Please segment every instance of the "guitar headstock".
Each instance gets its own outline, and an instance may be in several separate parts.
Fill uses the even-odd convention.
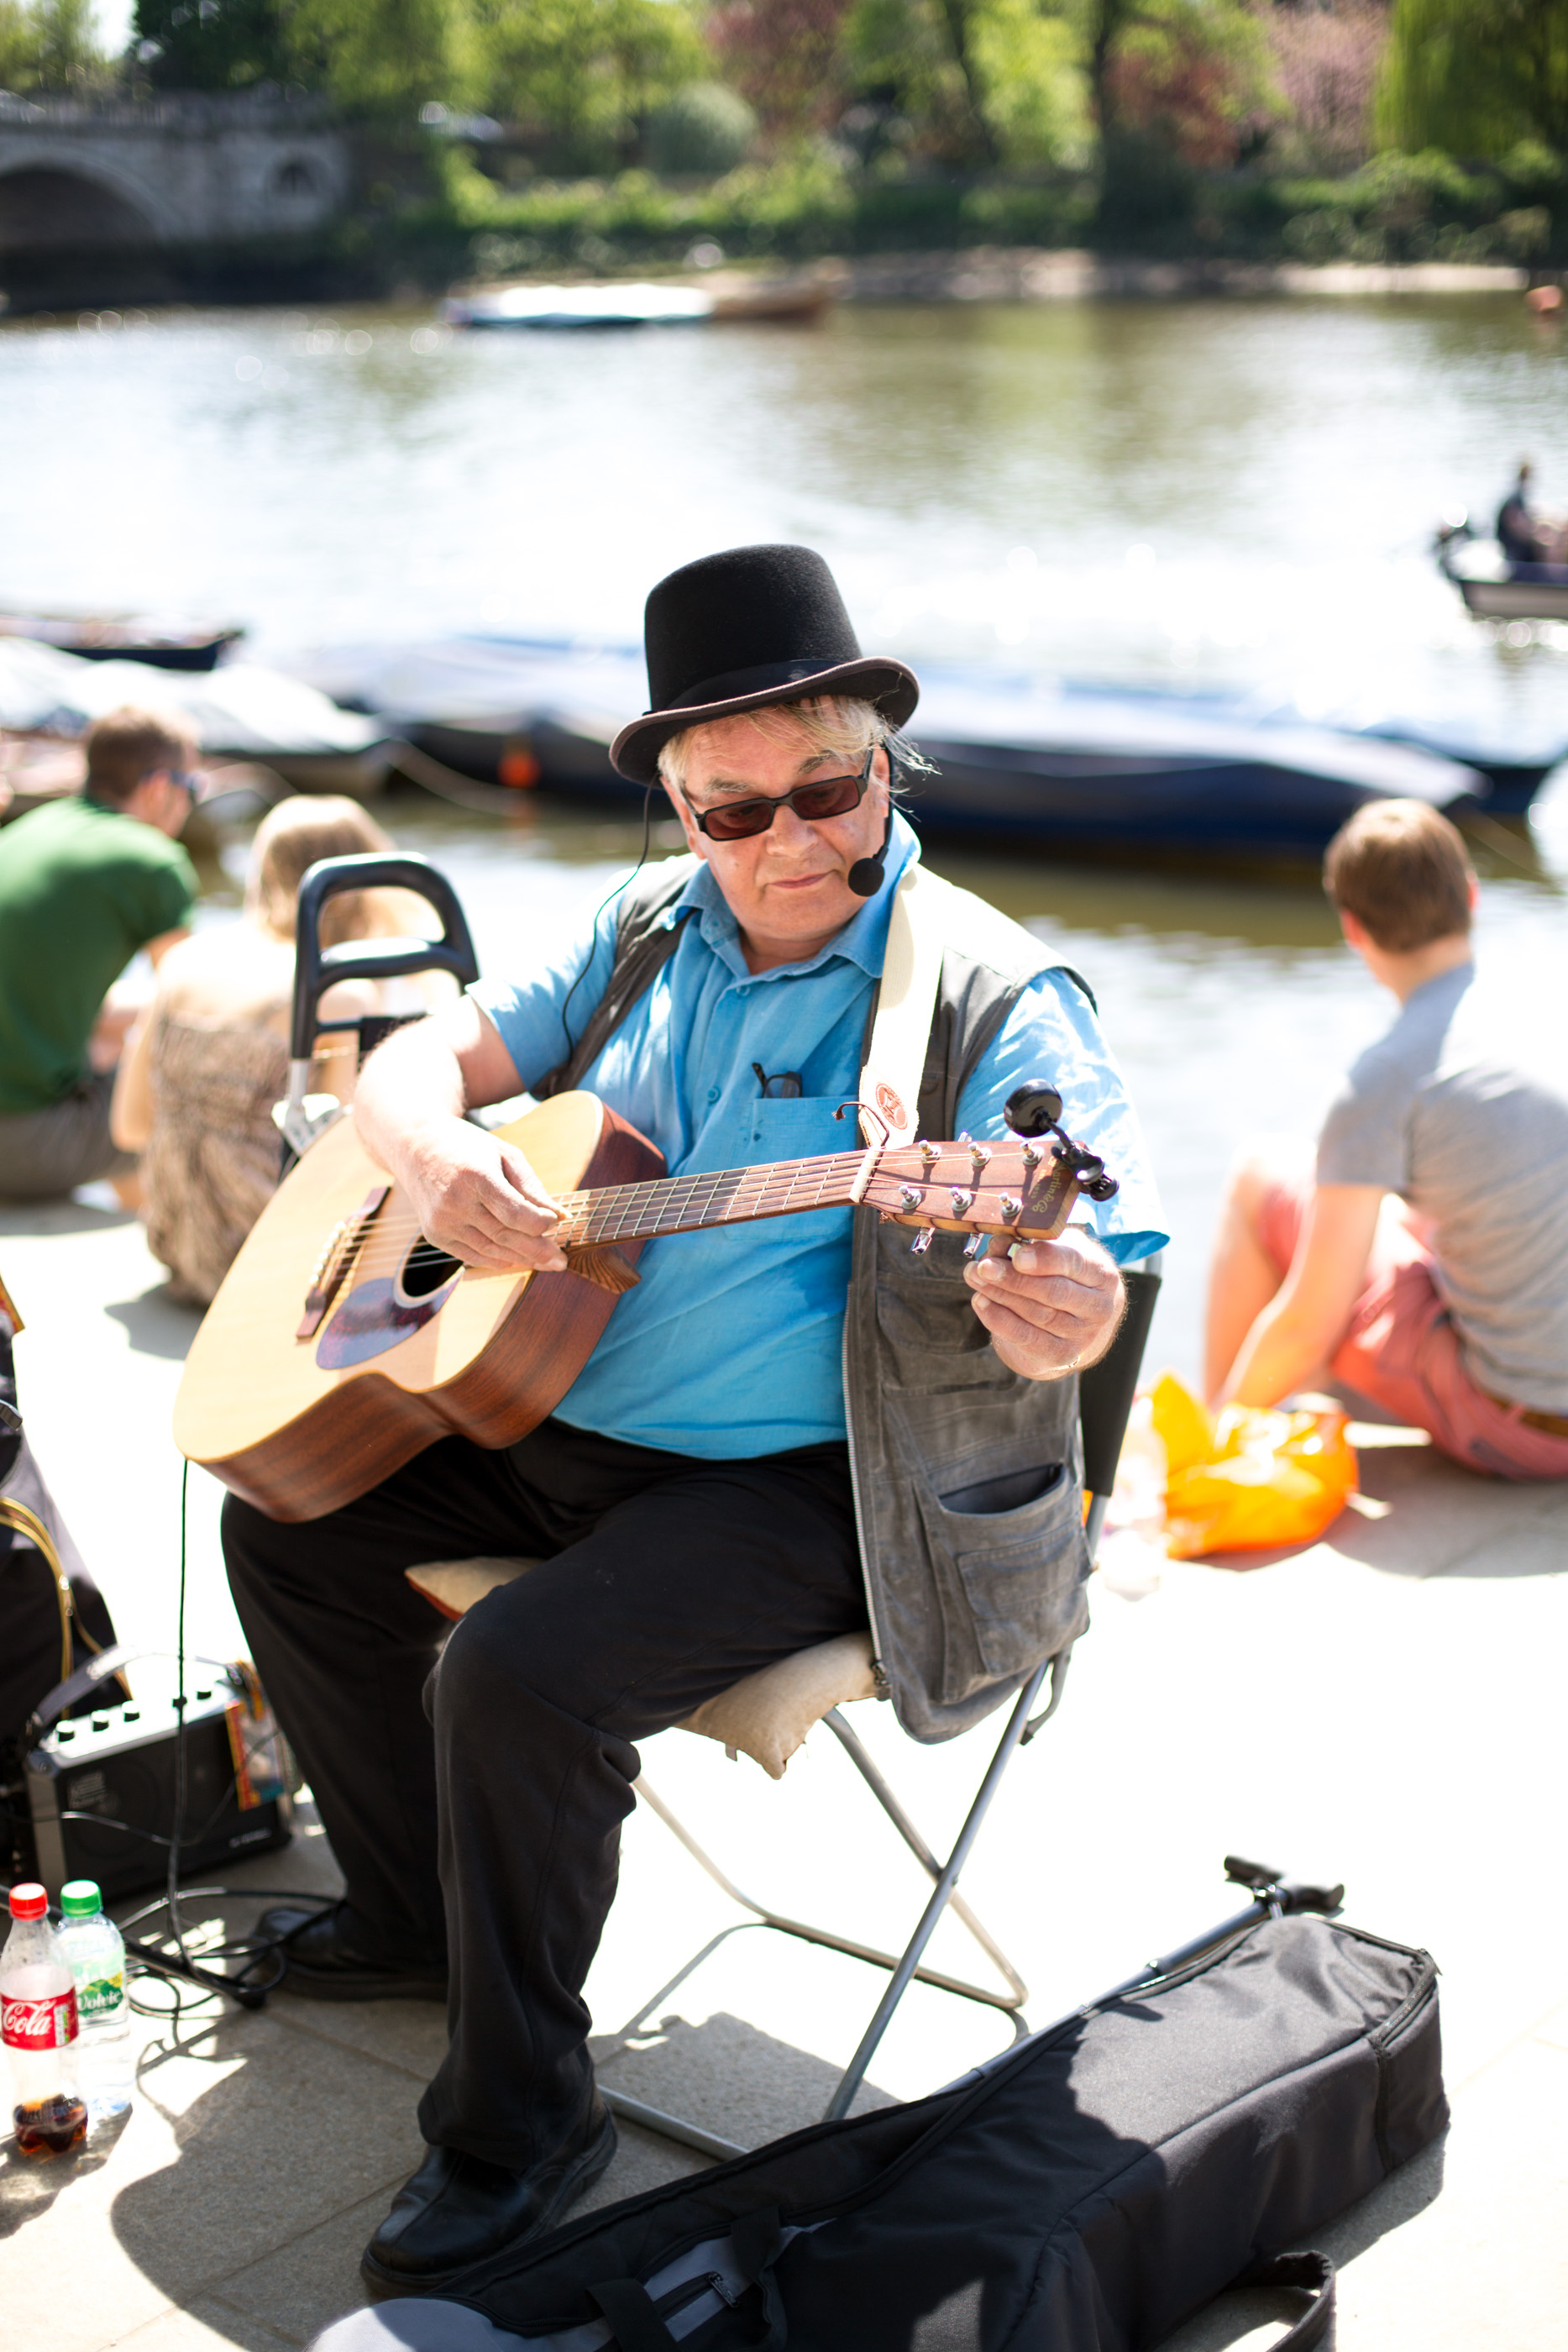
[[[1005,1106],[1010,1131],[1004,1139],[990,1143],[963,1135],[951,1141],[921,1143],[882,1152],[862,1197],[888,1221],[917,1227],[913,1250],[923,1253],[937,1230],[967,1232],[971,1237],[966,1256],[977,1256],[989,1236],[1008,1241],[1053,1238],[1062,1231],[1081,1196],[1095,1201],[1110,1199],[1119,1188],[1100,1157],[1070,1139],[1060,1127],[1061,1097],[1039,1081],[1017,1088]]]

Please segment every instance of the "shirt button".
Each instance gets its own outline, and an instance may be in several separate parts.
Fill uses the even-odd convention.
[[[712,1087],[708,1091],[707,1099],[710,1104],[716,1102],[719,1098],[720,1089],[716,1087]]]

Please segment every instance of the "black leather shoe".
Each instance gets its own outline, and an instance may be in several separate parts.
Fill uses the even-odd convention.
[[[278,1944],[287,1966],[284,1988],[303,1997],[326,2000],[354,2000],[402,1997],[445,2001],[447,1995],[446,1973],[442,1964],[388,1961],[356,1949],[344,1930],[345,1907],[340,1902],[318,1912],[291,1906],[277,1906],[262,1914],[255,1931],[257,1937]]]
[[[472,2264],[549,2231],[610,2165],[617,2145],[613,2120],[596,2094],[581,2126],[548,2158],[521,2174],[454,2148],[434,2147],[395,2198],[391,2211],[365,2252],[361,2268],[367,2281],[385,2291],[437,2294]]]

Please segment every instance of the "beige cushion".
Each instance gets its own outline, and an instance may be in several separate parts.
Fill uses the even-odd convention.
[[[744,1750],[775,1780],[782,1779],[787,1763],[812,1727],[835,1706],[874,1696],[871,1635],[864,1632],[840,1636],[753,1674],[706,1703],[677,1727],[719,1741],[732,1758]],[[405,1570],[408,1580],[444,1614],[456,1620],[491,1591],[526,1572],[536,1562],[517,1559],[476,1559],[423,1564]]]
[[[720,1741],[733,1757],[737,1750],[749,1754],[775,1780],[782,1778],[788,1761],[809,1732],[837,1705],[874,1696],[870,1633],[864,1632],[842,1635],[758,1671],[703,1705],[678,1727]]]
[[[537,1563],[528,1559],[478,1558],[461,1560],[422,1564],[404,1570],[407,1580],[443,1614],[456,1621],[497,1587],[514,1580]]]

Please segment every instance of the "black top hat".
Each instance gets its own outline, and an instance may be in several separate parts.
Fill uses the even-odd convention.
[[[694,562],[666,577],[651,591],[645,608],[645,645],[651,708],[620,731],[611,748],[612,762],[622,774],[638,782],[653,782],[663,744],[689,727],[772,704],[830,695],[852,696],[874,703],[893,726],[903,726],[915,708],[920,688],[913,671],[893,656],[863,656],[836,583],[824,559],[809,548],[781,543],[730,550]]]

